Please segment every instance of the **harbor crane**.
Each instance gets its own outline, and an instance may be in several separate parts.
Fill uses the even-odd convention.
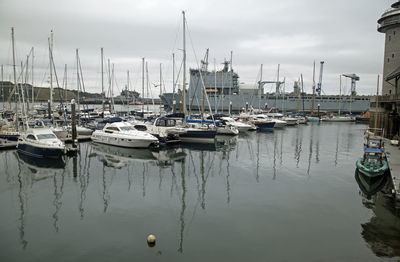
[[[356,81],[359,81],[360,79],[360,77],[353,73],[354,74],[342,74],[343,76],[351,79],[351,95],[354,96],[357,94],[356,91]]]
[[[317,87],[316,91],[318,96],[322,95],[321,94],[322,88],[322,81],[323,69],[324,61],[320,61],[320,66],[319,81],[317,85]]]

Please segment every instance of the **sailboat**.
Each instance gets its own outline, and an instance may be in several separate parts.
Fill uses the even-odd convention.
[[[186,64],[186,24],[185,13],[186,12],[182,11],[183,21],[183,74],[182,97],[182,111],[185,116],[182,127],[185,128],[186,132],[179,135],[182,142],[203,143],[215,143],[215,137],[217,133],[215,127],[203,123],[204,121],[204,104],[205,90],[204,86],[202,87],[203,91],[202,116],[201,123],[188,123],[186,117],[186,106],[185,102],[186,96]]]

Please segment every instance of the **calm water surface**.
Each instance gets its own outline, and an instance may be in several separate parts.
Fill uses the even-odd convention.
[[[364,261],[397,260],[400,255],[400,217],[391,200],[380,193],[367,199],[361,195],[355,176],[355,160],[362,155],[363,125],[340,123],[333,124],[325,123],[320,125],[312,124],[264,133],[254,133],[229,139],[221,137],[215,146],[186,146],[153,152],[146,150],[131,150],[82,142],[80,154],[75,158],[65,158],[65,162],[38,163],[20,156],[13,150],[0,152],[0,206],[1,210],[0,237],[0,261],[234,261],[243,261],[249,259],[268,261]],[[151,248],[147,246],[146,237],[151,233],[157,236],[157,245]]]

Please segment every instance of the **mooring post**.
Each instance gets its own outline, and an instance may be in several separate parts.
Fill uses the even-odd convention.
[[[176,114],[176,100],[173,100],[173,103],[172,108],[173,106],[172,110],[173,114]]]
[[[232,113],[233,105],[232,106],[232,101],[230,101],[229,108],[229,115],[233,114]]]
[[[318,109],[318,118],[320,118],[320,104],[317,105]]]
[[[75,148],[77,147],[77,143],[76,138],[77,140],[76,120],[76,110],[75,105],[76,107],[75,101],[73,98],[71,101],[71,117],[72,135],[72,142],[73,148]]]

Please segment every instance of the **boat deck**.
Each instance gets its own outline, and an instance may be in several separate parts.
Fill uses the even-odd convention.
[[[393,183],[394,188],[394,192],[396,200],[400,201],[400,147],[396,146],[390,145],[390,141],[385,141],[385,151],[390,153],[390,155],[388,158],[389,167],[390,171],[390,175]]]

